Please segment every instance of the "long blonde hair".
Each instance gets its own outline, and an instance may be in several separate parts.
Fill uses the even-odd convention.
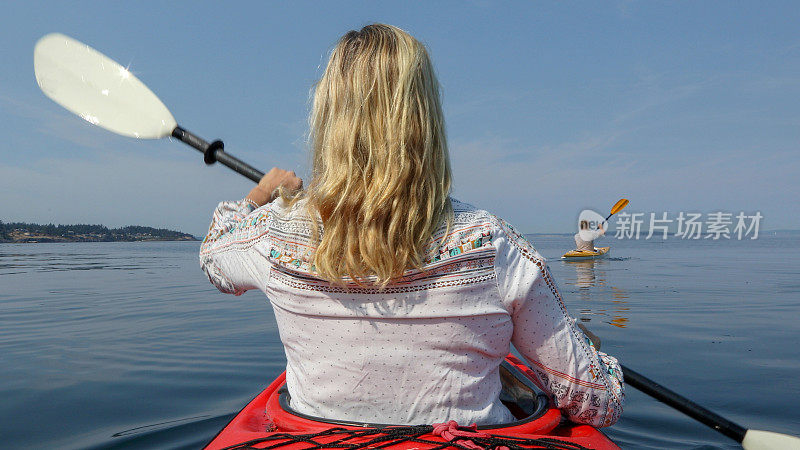
[[[432,64],[425,47],[406,32],[394,26],[375,24],[345,34],[333,50],[324,74],[315,87],[313,105],[309,120],[312,157],[312,179],[306,192],[309,207],[317,210],[322,218],[323,230],[316,250],[313,259],[317,274],[323,278],[338,283],[346,275],[359,282],[373,276],[376,284],[384,285],[407,269],[422,267],[425,255],[425,247],[440,224],[445,220],[449,227],[452,214],[450,199],[451,174],[439,88]]]

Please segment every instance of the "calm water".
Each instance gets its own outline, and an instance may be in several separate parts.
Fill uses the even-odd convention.
[[[249,400],[281,371],[285,360],[270,307],[261,293],[253,292],[237,297],[220,294],[207,282],[197,263],[198,243],[79,243],[71,244],[0,244],[0,435],[5,448],[199,448]],[[603,349],[636,370],[744,426],[800,435],[800,269],[798,236],[763,236],[755,241],[622,241],[606,238],[603,244],[612,246],[611,256],[606,260],[566,263],[557,259],[571,244],[570,236],[532,236],[533,244],[547,257],[570,310],[603,339]],[[730,440],[629,388],[625,414],[607,433],[624,448],[737,448]]]

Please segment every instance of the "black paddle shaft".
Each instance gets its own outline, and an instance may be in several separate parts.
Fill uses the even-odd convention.
[[[676,409],[740,443],[743,441],[747,429],[718,415],[713,412],[666,388],[623,365],[623,371],[625,383],[658,400]]]
[[[210,143],[177,125],[172,132],[172,136],[193,147],[204,154],[204,159],[205,163],[210,165],[217,161],[255,182],[258,183],[265,174],[225,152],[223,142],[219,140]]]

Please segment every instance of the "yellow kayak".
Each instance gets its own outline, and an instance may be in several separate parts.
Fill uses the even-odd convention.
[[[562,259],[567,260],[575,260],[598,259],[607,256],[610,251],[610,247],[601,247],[596,249],[596,251],[581,251],[573,250],[566,253],[562,256]]]

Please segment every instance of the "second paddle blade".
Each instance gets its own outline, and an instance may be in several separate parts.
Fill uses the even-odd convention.
[[[57,103],[91,123],[122,135],[136,138],[155,139],[169,136],[177,124],[171,113],[155,94],[123,66],[85,44],[59,33],[52,33],[41,38],[34,48],[34,68],[37,82],[44,93]]]
[[[620,199],[612,208],[611,211],[611,215],[616,214],[627,206],[630,200],[622,198],[624,199]]]

